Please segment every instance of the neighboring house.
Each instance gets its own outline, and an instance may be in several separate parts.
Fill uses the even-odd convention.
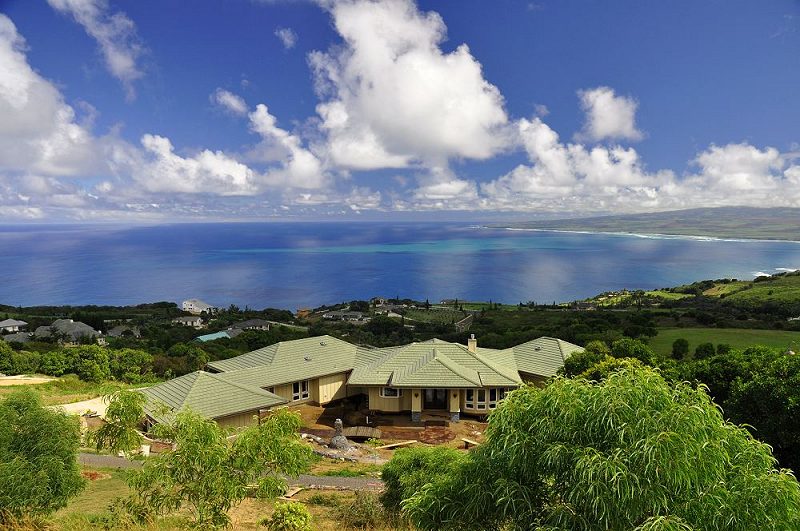
[[[108,330],[107,335],[109,337],[117,337],[130,336],[136,338],[140,338],[141,336],[140,330],[137,326],[125,325],[118,325]]]
[[[0,332],[18,332],[28,324],[27,322],[19,320],[13,319],[7,319],[0,321]]]
[[[194,339],[195,341],[206,342],[213,341],[219,339],[231,339],[241,334],[244,331],[237,329],[229,329],[229,330],[212,333],[199,336]]]
[[[270,328],[270,322],[262,319],[252,319],[236,323],[230,326],[231,329],[248,330],[259,330],[268,331]]]
[[[14,333],[0,336],[5,342],[9,343],[13,342],[20,343],[27,343],[30,339],[30,334],[26,332],[18,332]]]
[[[410,413],[413,420],[419,420],[424,411],[448,412],[455,422],[464,414],[482,416],[488,414],[508,392],[525,382],[542,383],[557,372],[569,355],[583,348],[558,339],[544,337],[504,350],[478,348],[474,336],[464,345],[435,339],[397,347],[377,348],[360,347],[329,336],[321,336],[279,343],[229,359],[211,362],[206,367],[225,381],[268,390],[292,403],[308,402],[323,405],[343,398],[362,395],[367,398],[369,410],[390,413]]]
[[[286,403],[286,400],[257,387],[250,387],[223,379],[219,375],[201,371],[195,372],[140,390],[148,398],[144,408],[148,426],[160,422],[169,422],[177,412],[185,408],[215,421],[223,427],[232,428],[247,426],[254,424],[257,418],[273,407]]]
[[[335,310],[323,314],[323,319],[331,320],[352,321],[360,321],[364,319],[364,315],[362,312],[341,310]]]
[[[199,315],[204,312],[209,313],[214,313],[219,309],[199,299],[190,299],[182,302],[182,310],[186,312],[191,313],[195,315]]]
[[[203,326],[202,318],[198,316],[184,316],[172,319],[173,323],[191,327],[198,329],[202,328]]]
[[[59,336],[59,338],[71,343],[77,343],[85,339],[90,338],[102,341],[101,334],[85,323],[73,321],[72,319],[61,319],[54,321],[50,326],[41,326],[37,328],[34,333],[34,337],[39,338],[48,338],[54,335]]]

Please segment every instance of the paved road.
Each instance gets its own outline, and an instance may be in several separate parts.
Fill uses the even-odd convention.
[[[286,478],[289,486],[300,486],[308,488],[324,488],[360,491],[378,491],[383,489],[383,481],[377,478],[365,477],[349,477],[319,476],[303,474],[296,478]],[[78,463],[94,467],[117,468],[129,469],[142,467],[142,461],[130,461],[124,458],[114,456],[83,453],[78,453]]]

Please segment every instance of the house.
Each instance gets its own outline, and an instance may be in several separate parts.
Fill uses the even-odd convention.
[[[360,321],[364,319],[364,315],[362,312],[345,310],[333,310],[335,311],[330,311],[323,314],[323,319],[331,320],[352,321]]]
[[[19,320],[13,319],[7,319],[0,321],[0,332],[12,332],[10,333],[18,332],[28,324],[27,322]]]
[[[29,333],[25,332],[17,332],[12,334],[0,335],[0,336],[5,342],[10,343],[14,342],[19,343],[27,343],[31,338]]]
[[[179,325],[192,327],[198,329],[203,328],[203,322],[201,317],[197,316],[185,316],[172,319],[172,322]]]
[[[204,312],[209,313],[214,313],[219,309],[201,300],[197,299],[190,299],[182,302],[182,311],[190,313],[194,315],[199,315]]]
[[[377,348],[357,346],[327,335],[277,343],[233,358],[208,363],[207,370],[220,380],[247,389],[260,389],[276,395],[289,404],[310,403],[324,406],[348,397],[363,397],[370,411],[410,414],[412,420],[419,421],[423,413],[432,411],[448,414],[453,421],[459,421],[462,415],[484,416],[494,409],[507,393],[525,382],[540,384],[557,372],[572,353],[582,351],[581,347],[555,338],[543,337],[504,350],[479,348],[473,335],[466,345],[434,339],[397,347]]]
[[[125,325],[118,325],[108,330],[107,335],[109,337],[123,337],[128,336],[136,338],[140,338],[141,336],[140,330],[137,326]]]
[[[202,335],[194,338],[195,341],[206,342],[213,341],[219,339],[231,339],[241,334],[244,330],[236,329],[228,329],[230,330],[221,331],[209,334]]]
[[[102,341],[101,334],[85,323],[73,321],[72,319],[58,319],[48,326],[39,326],[34,332],[34,337],[38,339],[49,338],[55,336],[67,342],[76,343],[89,338],[95,339],[99,342]]]
[[[270,322],[262,319],[252,319],[236,323],[230,326],[231,329],[248,330],[259,330],[268,331],[270,328]]]
[[[255,423],[255,419],[271,408],[286,403],[286,400],[257,387],[250,387],[226,380],[215,374],[202,371],[195,372],[140,390],[147,398],[144,408],[148,426],[170,421],[179,410],[188,409],[205,417],[214,420],[223,427],[232,428],[247,426]]]

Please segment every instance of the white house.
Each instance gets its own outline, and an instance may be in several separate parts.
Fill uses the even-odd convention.
[[[217,309],[217,308],[205,302],[198,299],[190,299],[182,302],[182,310],[193,314],[198,315],[204,312],[210,313],[214,313]]]
[[[21,328],[24,328],[28,323],[24,321],[12,319],[8,319],[0,321],[0,331],[5,332],[19,332]]]
[[[178,324],[185,326],[192,327],[198,329],[202,328],[203,326],[202,318],[198,316],[186,316],[173,319],[172,322]]]

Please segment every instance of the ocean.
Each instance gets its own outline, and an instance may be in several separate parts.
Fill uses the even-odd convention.
[[[757,275],[800,268],[800,243],[497,229],[462,223],[297,222],[293,223],[219,223],[146,226],[76,225],[0,225],[0,303],[14,306],[83,304],[120,305],[199,298],[219,306],[296,309],[378,296],[437,301],[447,298],[515,303],[533,301],[544,303],[570,301],[621,288],[646,289],[671,286],[703,279],[728,278],[750,279]]]

